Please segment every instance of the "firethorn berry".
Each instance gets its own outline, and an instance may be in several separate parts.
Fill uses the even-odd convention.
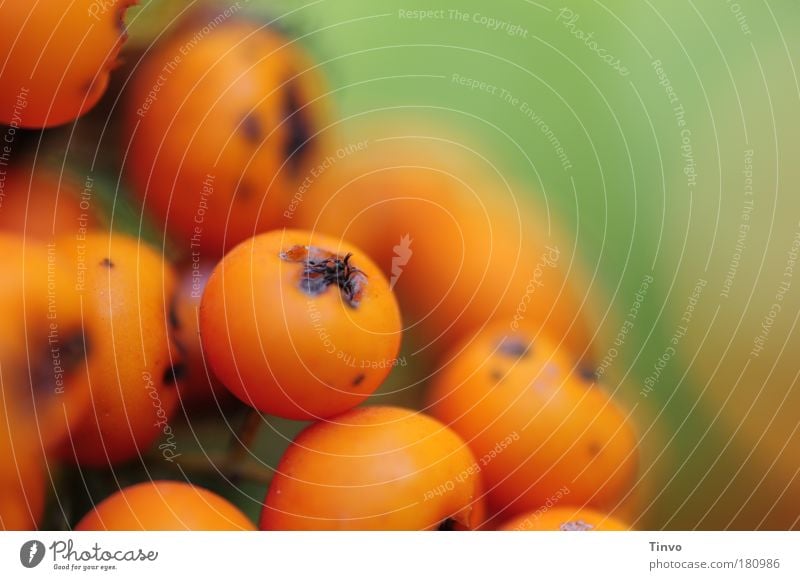
[[[495,318],[507,318],[515,324],[535,324],[582,359],[592,340],[577,291],[587,287],[580,279],[572,257],[572,244],[565,243],[544,207],[536,206],[532,197],[508,190],[501,179],[481,170],[476,159],[441,148],[441,140],[398,138],[390,127],[376,137],[370,131],[369,147],[353,151],[312,182],[296,210],[292,224],[342,238],[366,250],[393,283],[410,332],[416,332],[428,347],[442,353]],[[408,128],[397,133],[409,134]]]
[[[68,290],[74,281],[74,272],[64,260],[57,259],[55,246],[24,238],[15,234],[0,233],[0,270],[4,274],[0,288],[0,388],[4,397],[14,397],[17,411],[8,417],[18,424],[8,425],[13,431],[21,426],[32,427],[31,435],[43,448],[50,449],[83,420],[89,403],[89,386],[71,382],[83,365],[84,347],[80,300]]]
[[[0,53],[3,57],[0,67],[0,123],[16,127],[49,127],[72,121],[93,107],[105,92],[111,70],[116,66],[119,52],[126,38],[124,19],[125,11],[137,0],[122,0],[111,3],[102,3],[95,0],[41,0],[37,2],[5,1],[0,6]]]
[[[178,531],[182,530],[201,531],[255,531],[255,526],[238,508],[222,497],[201,487],[178,481],[149,481],[124,488],[105,499],[81,519],[74,529],[78,531]]]
[[[175,290],[175,276],[170,265],[154,250],[135,239],[120,235],[93,234],[80,241],[70,238],[59,241],[64,249],[59,258],[70,264],[74,271],[73,290],[82,300],[84,322],[85,362],[79,375],[70,380],[90,386],[92,398],[88,414],[62,453],[83,465],[100,466],[134,457],[160,437],[168,444],[174,437],[169,421],[177,402],[176,382],[182,379],[183,367],[181,350],[172,337],[170,308]]]
[[[520,515],[502,525],[498,530],[507,531],[623,531],[631,529],[626,524],[606,514],[587,508],[563,507],[548,508]]]
[[[401,340],[401,318],[396,301],[387,281],[370,259],[359,249],[329,237],[298,230],[279,230],[257,236],[241,244],[224,257],[210,276],[201,302],[200,328],[204,351],[216,375],[229,390],[245,403],[267,413],[290,419],[308,419],[336,415],[361,403],[380,385],[395,364]]]
[[[570,503],[605,508],[614,507],[633,486],[637,467],[637,439],[625,415],[591,377],[578,372],[570,360],[545,339],[526,329],[512,332],[505,323],[490,327],[457,348],[434,379],[429,396],[432,415],[453,428],[470,446],[483,465],[482,472],[490,508],[507,516],[537,509],[557,494],[568,491]]]
[[[9,169],[2,189],[4,194],[0,203],[0,232],[16,232],[26,237],[48,240],[64,235],[76,235],[91,228],[96,227],[99,222],[89,200],[92,194],[91,187],[79,184],[72,175],[59,173],[56,169],[27,162],[21,166],[17,165]]]
[[[18,398],[19,393],[6,387],[5,381],[0,389],[0,469],[0,530],[37,530],[44,508],[45,490],[45,481],[43,469],[43,451],[34,422],[26,421],[25,412]]]
[[[130,148],[127,158],[127,173],[145,209],[170,233],[181,251],[197,250],[208,259],[217,258],[244,239],[277,226],[318,147],[316,134],[323,123],[322,89],[316,70],[299,46],[272,29],[234,18],[200,36],[196,26],[185,26],[154,49],[135,74],[127,100],[126,123]]]
[[[427,530],[450,526],[453,521],[470,528],[475,524],[475,503],[479,498],[479,468],[465,443],[452,431],[437,421],[421,413],[394,407],[365,407],[352,410],[327,422],[319,422],[305,429],[290,446],[281,460],[269,488],[260,520],[261,530]]]
[[[201,262],[192,262],[191,266],[185,269],[179,283],[174,306],[174,337],[184,350],[185,375],[184,381],[177,385],[182,405],[199,407],[213,405],[223,399],[231,398],[230,394],[216,378],[206,362],[199,333],[199,313],[202,295],[209,276],[213,268],[212,264]]]

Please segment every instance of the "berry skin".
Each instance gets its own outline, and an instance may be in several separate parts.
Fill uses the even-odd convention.
[[[0,530],[36,530],[43,514],[45,499],[45,476],[43,468],[43,450],[35,422],[29,420],[15,390],[8,388],[4,381],[1,391],[2,395],[0,399]]]
[[[63,455],[87,466],[104,466],[136,457],[159,438],[170,439],[173,432],[169,420],[177,404],[176,383],[182,379],[183,365],[180,347],[173,341],[170,314],[176,281],[171,266],[154,250],[135,239],[119,235],[88,235],[85,241],[63,240],[63,259],[72,265],[75,275],[73,292],[82,299],[84,321],[83,330],[86,347],[86,362],[79,375],[71,379],[73,385],[84,384],[91,390],[92,399],[85,419],[62,451]]]
[[[452,428],[465,440],[484,467],[482,473],[491,510],[506,517],[537,509],[555,495],[567,489],[570,504],[604,508],[614,508],[633,487],[637,470],[637,438],[625,414],[592,379],[581,374],[569,357],[532,331],[524,329],[512,333],[506,323],[490,327],[455,349],[433,381],[428,397],[430,414]]]
[[[0,201],[0,232],[14,232],[26,237],[49,241],[61,236],[77,235],[82,229],[95,228],[99,221],[92,209],[93,205],[87,201],[82,202],[81,198],[84,188],[72,175],[59,173],[55,168],[29,163],[22,166],[18,165],[9,170],[2,188],[4,195]]]
[[[267,413],[290,419],[309,419],[327,417],[343,412],[364,401],[383,381],[395,363],[401,340],[401,319],[396,301],[387,281],[373,263],[359,249],[329,237],[298,230],[278,230],[252,238],[232,250],[216,267],[208,280],[200,307],[200,330],[205,353],[216,375],[234,395],[247,404]]]
[[[183,349],[186,370],[184,380],[178,386],[182,406],[197,408],[212,408],[229,400],[233,400],[229,393],[213,374],[205,358],[199,331],[199,313],[202,295],[213,265],[200,262],[186,269],[182,274],[174,304],[174,337]]]
[[[204,259],[216,259],[247,238],[277,226],[319,148],[317,132],[326,125],[320,81],[314,67],[297,44],[282,36],[275,29],[233,18],[207,33],[197,34],[206,23],[185,26],[154,48],[135,74],[127,100],[125,117],[128,153],[126,171],[145,210],[170,234],[179,251],[189,254],[192,250],[201,252]]]
[[[520,515],[505,523],[498,529],[502,531],[625,531],[631,529],[625,523],[605,514],[588,508],[557,507],[549,509]]]
[[[77,524],[75,531],[251,531],[256,529],[253,523],[235,506],[223,498],[203,488],[182,482],[172,481],[151,481],[130,486],[119,491],[102,501]]]
[[[352,410],[327,422],[316,423],[304,430],[290,446],[281,460],[267,494],[260,521],[261,530],[428,530],[451,526],[451,521],[469,528],[474,527],[480,517],[479,497],[480,481],[475,460],[462,440],[452,431],[437,421],[420,413],[395,407],[366,407]]]
[[[38,128],[55,126],[73,121],[93,107],[105,92],[111,71],[117,64],[119,52],[126,38],[124,19],[125,11],[137,0],[120,0],[106,9],[96,0],[41,0],[37,2],[7,1],[0,4],[0,53],[4,56],[0,68],[0,123],[16,127]]]
[[[557,222],[548,215],[546,206],[534,203],[533,196],[510,190],[503,180],[475,167],[479,159],[441,149],[441,140],[411,139],[417,129],[402,128],[395,132],[391,126],[367,132],[369,146],[351,154],[312,181],[290,224],[342,238],[364,249],[392,282],[410,331],[416,332],[422,345],[436,353],[444,353],[492,320],[504,318],[516,324],[534,325],[580,358],[591,359],[588,309],[581,306],[582,289],[586,288],[573,257],[573,244],[559,235]]]
[[[4,277],[0,287],[0,386],[4,397],[14,400],[15,411],[9,415],[8,427],[13,435],[23,428],[42,450],[50,450],[59,445],[67,434],[85,419],[90,397],[89,385],[74,381],[85,363],[81,303],[71,290],[75,274],[67,260],[59,259],[56,245],[49,245],[8,233],[0,233],[0,269]]]

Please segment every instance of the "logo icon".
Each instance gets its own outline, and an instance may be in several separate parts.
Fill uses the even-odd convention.
[[[22,565],[27,568],[33,568],[39,565],[42,561],[45,555],[45,547],[43,543],[37,540],[30,540],[23,544],[20,550],[20,560]]]
[[[393,247],[394,255],[392,259],[391,270],[390,288],[394,288],[399,278],[402,274],[404,265],[407,265],[413,254],[411,247],[412,240],[409,234],[405,234],[400,240],[399,244]]]

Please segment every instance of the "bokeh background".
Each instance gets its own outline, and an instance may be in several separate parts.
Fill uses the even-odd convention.
[[[596,324],[596,359],[608,388],[630,406],[641,436],[642,480],[629,511],[636,526],[645,529],[783,529],[800,527],[800,400],[797,321],[800,314],[800,178],[797,157],[800,150],[800,4],[794,0],[662,0],[482,1],[242,0],[227,3],[288,30],[316,59],[328,80],[337,132],[345,136],[388,114],[406,115],[448,129],[447,138],[486,160],[501,176],[536,198],[536,206],[565,231],[586,281],[582,292]],[[116,227],[157,238],[134,211],[124,212],[125,184],[114,171],[114,162],[82,150],[76,134],[89,120],[69,128],[69,146],[60,153],[63,164],[93,169],[109,194]],[[193,1],[150,0],[129,11],[129,59],[143,53]],[[299,426],[273,419],[256,442],[256,454],[276,458]],[[196,424],[184,431],[185,443],[213,452],[216,437]],[[250,513],[258,513],[264,486],[235,499]],[[413,370],[397,369],[387,388],[413,383]],[[425,19],[413,16],[414,10],[435,11]],[[96,117],[115,106],[106,99]],[[111,142],[114,133],[103,133],[98,142]]]

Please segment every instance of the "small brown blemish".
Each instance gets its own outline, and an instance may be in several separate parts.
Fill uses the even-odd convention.
[[[307,152],[312,140],[313,134],[308,112],[303,106],[296,82],[290,80],[285,83],[285,101],[284,122],[287,126],[287,134],[284,153],[288,165],[291,171],[296,174],[301,170]]]
[[[168,320],[170,328],[175,331],[179,330],[181,326],[180,320],[177,313],[177,296],[173,296],[170,305],[168,312]]]
[[[354,378],[352,382],[353,386],[357,386],[361,384],[364,380],[366,378],[364,374],[360,373]]]
[[[585,381],[594,384],[597,380],[597,376],[594,370],[588,366],[582,364],[578,369],[578,375]]]
[[[236,193],[236,200],[245,202],[252,198],[256,190],[252,183],[246,181],[242,181],[237,188]]]
[[[110,269],[113,269],[115,266],[114,262],[112,261],[108,258],[104,258],[100,263],[100,266]]]
[[[296,245],[280,253],[280,259],[291,262],[302,262],[303,266],[300,277],[299,286],[305,293],[311,296],[316,296],[327,290],[330,286],[335,285],[340,289],[342,296],[350,307],[357,308],[360,304],[367,281],[367,276],[350,262],[353,255],[349,253],[342,257],[334,253],[325,251],[312,246],[304,246]]]
[[[497,350],[502,354],[511,357],[518,358],[522,358],[528,355],[532,347],[531,345],[518,338],[505,336],[501,341]]]
[[[490,376],[493,381],[497,383],[501,381],[503,377],[503,373],[498,369],[492,369],[490,372]]]
[[[260,144],[263,140],[264,134],[261,122],[254,112],[250,112],[243,117],[241,123],[241,132],[243,137],[249,142],[254,145]]]
[[[588,451],[591,457],[596,457],[601,452],[602,448],[600,444],[596,442],[591,442],[588,446]]]
[[[67,336],[61,345],[60,351],[61,361],[66,372],[71,372],[87,359],[90,348],[89,338],[81,331],[77,331]]]
[[[559,527],[560,531],[591,531],[594,527],[594,526],[582,520],[576,520],[562,523]]]
[[[170,387],[174,386],[184,378],[186,374],[186,365],[183,363],[177,363],[167,367],[162,378],[163,385]]]

